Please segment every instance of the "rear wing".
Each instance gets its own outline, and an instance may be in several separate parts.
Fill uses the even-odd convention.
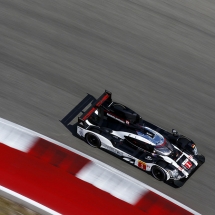
[[[106,101],[109,100],[110,102],[112,101],[111,97],[112,93],[106,90],[105,91],[97,100],[93,102],[91,106],[82,114],[83,115],[79,117],[78,120],[79,123],[83,123],[84,125],[84,123],[92,114],[94,112]]]
[[[83,114],[83,109],[85,108],[94,101],[96,100],[92,95],[88,94],[85,98],[70,111],[61,121],[65,126],[69,126],[67,125],[78,116],[82,111]]]

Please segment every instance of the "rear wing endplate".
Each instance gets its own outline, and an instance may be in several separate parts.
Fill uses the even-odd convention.
[[[94,103],[93,101],[92,105],[84,112],[84,114],[78,118],[78,122],[81,123],[81,121],[84,125],[84,123],[92,114],[94,112],[106,101],[108,100],[112,101],[111,98],[112,93],[106,90],[105,91]]]

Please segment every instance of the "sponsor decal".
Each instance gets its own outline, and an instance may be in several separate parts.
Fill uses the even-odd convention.
[[[128,162],[132,164],[136,163],[135,162],[135,160],[133,158],[125,157],[123,159]]]
[[[193,156],[192,157],[191,155],[187,157],[191,160],[193,159]]]
[[[189,169],[192,167],[192,164],[189,160],[185,165],[186,168]]]
[[[184,170],[179,166],[178,165],[178,170],[180,171]]]
[[[150,160],[152,160],[152,157],[150,156],[146,156],[145,159]]]
[[[146,163],[140,160],[138,160],[138,167],[144,170],[146,170]]]
[[[148,172],[151,168],[151,166],[147,164],[146,167],[146,168]]]
[[[122,156],[123,154],[123,153],[114,148],[110,146],[105,145],[104,147],[108,150],[111,151],[116,154]]]
[[[190,169],[192,167],[192,163],[187,159],[185,159],[185,161],[181,164],[184,166],[188,169]]]
[[[80,129],[79,127],[79,135],[82,136],[83,136],[83,129]]]

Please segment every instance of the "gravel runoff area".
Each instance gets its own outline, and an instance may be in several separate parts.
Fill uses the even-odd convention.
[[[40,215],[40,214],[33,211],[17,203],[3,197],[0,197],[0,215]]]

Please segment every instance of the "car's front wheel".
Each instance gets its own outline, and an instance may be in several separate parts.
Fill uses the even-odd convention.
[[[165,172],[161,167],[157,166],[153,166],[152,169],[152,174],[154,178],[160,181],[165,181],[167,177]]]
[[[200,167],[204,162],[205,164],[205,157],[203,155],[199,154],[194,157],[195,158],[198,160]]]
[[[86,136],[86,140],[89,145],[95,148],[99,148],[101,145],[101,143],[99,139],[95,134],[91,133],[87,133]]]

